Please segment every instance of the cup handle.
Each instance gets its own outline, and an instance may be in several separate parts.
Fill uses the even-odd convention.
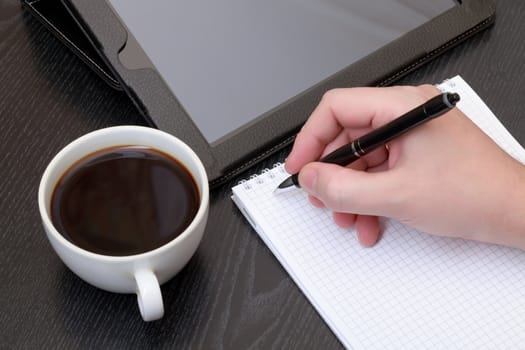
[[[134,276],[137,284],[137,299],[140,312],[144,321],[153,321],[163,317],[164,311],[163,302],[159,283],[153,271],[148,269],[141,269],[136,271]]]

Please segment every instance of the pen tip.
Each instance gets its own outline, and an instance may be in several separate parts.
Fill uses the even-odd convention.
[[[292,177],[289,177],[281,183],[276,189],[277,190],[284,189],[295,185]]]

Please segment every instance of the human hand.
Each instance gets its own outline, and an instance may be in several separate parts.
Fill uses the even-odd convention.
[[[457,108],[425,124],[390,142],[387,148],[379,148],[346,167],[314,162],[344,144],[400,116],[438,94],[438,90],[430,85],[415,87],[360,88],[337,89],[327,92],[298,135],[284,166],[289,173],[299,173],[300,186],[309,193],[311,202],[317,206],[325,206],[333,211],[335,223],[344,227],[355,225],[359,240],[364,246],[372,246],[380,237],[379,217],[389,217],[425,232],[525,248],[525,168],[501,149]]]

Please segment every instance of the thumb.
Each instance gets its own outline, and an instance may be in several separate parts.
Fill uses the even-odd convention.
[[[325,163],[313,162],[304,166],[299,173],[299,182],[302,188],[311,195],[322,201],[325,206],[335,212],[351,213],[363,215],[386,216],[391,216],[395,203],[394,199],[398,198],[397,193],[402,186],[393,170],[372,173]]]

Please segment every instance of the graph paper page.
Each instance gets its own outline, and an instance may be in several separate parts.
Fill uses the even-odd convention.
[[[521,348],[525,342],[525,253],[519,250],[458,239],[437,237],[417,231],[392,220],[384,220],[382,239],[372,248],[363,248],[359,243],[353,230],[339,228],[334,224],[329,211],[311,206],[304,191],[296,190],[273,193],[276,186],[288,176],[281,165],[274,167],[234,187],[232,198],[247,219],[345,347],[356,349],[418,349],[429,348],[450,349]],[[525,152],[466,83],[458,76],[441,84],[442,89],[459,93],[462,98],[458,105],[465,113],[503,148],[523,163]]]

